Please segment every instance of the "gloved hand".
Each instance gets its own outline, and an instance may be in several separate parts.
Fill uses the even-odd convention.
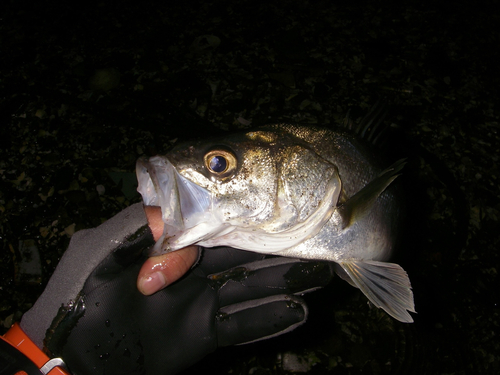
[[[198,264],[180,280],[151,296],[145,296],[136,289],[136,277],[144,260],[144,251],[155,243],[150,230],[146,225],[118,240],[111,230],[113,226],[126,233],[131,230],[122,230],[139,211],[132,207],[120,214],[120,222],[101,229],[99,243],[95,240],[96,233],[88,231],[76,237],[65,254],[48,287],[32,309],[22,318],[21,327],[40,345],[40,339],[51,357],[61,357],[73,374],[172,374],[188,367],[218,347],[255,341],[288,332],[304,322],[307,316],[307,308],[302,299],[296,295],[324,286],[329,282],[333,274],[327,262],[308,262],[280,257],[263,259],[263,255],[227,248],[205,249]],[[92,249],[103,241],[107,242],[102,250]],[[54,299],[61,306],[55,314]],[[50,329],[39,329],[45,327],[50,319]],[[108,231],[110,239],[102,238]]]

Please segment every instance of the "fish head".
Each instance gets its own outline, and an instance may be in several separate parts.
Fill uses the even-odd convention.
[[[341,191],[341,184],[336,167],[319,156],[304,143],[287,133],[271,129],[240,133],[217,140],[181,144],[165,155],[139,159],[137,165],[138,190],[141,194],[145,205],[160,206],[165,227],[163,235],[153,248],[151,254],[156,255],[175,250],[194,244],[211,247],[216,246],[227,246],[261,252],[275,252],[291,246],[317,233],[331,215]]]

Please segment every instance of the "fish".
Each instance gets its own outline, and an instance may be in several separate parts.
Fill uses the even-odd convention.
[[[139,158],[136,165],[139,192],[145,205],[161,207],[165,231],[149,252],[153,256],[177,250],[193,244],[208,247],[226,246],[259,253],[304,259],[334,262],[336,272],[340,277],[361,290],[371,303],[401,322],[414,322],[409,312],[415,312],[413,294],[408,274],[400,265],[388,261],[394,249],[400,216],[400,203],[397,192],[390,186],[404,168],[405,160],[399,160],[384,169],[371,148],[364,145],[357,135],[343,129],[335,130],[318,127],[283,123],[267,125],[217,138],[187,142],[177,145],[164,155]]]

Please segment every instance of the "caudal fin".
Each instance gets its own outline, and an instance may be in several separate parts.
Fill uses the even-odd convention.
[[[402,267],[396,264],[376,261],[358,260],[338,262],[350,278],[353,284],[358,287],[375,306],[383,309],[390,315],[399,321],[409,323],[414,321],[408,311],[415,313],[413,295],[411,288],[411,284],[407,274]]]

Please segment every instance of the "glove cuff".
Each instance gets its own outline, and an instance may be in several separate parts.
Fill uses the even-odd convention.
[[[50,359],[25,333],[21,328],[18,323],[15,323],[1,338],[27,357],[39,370],[39,374],[58,375],[70,375],[70,374],[65,367],[63,360],[59,358]]]

